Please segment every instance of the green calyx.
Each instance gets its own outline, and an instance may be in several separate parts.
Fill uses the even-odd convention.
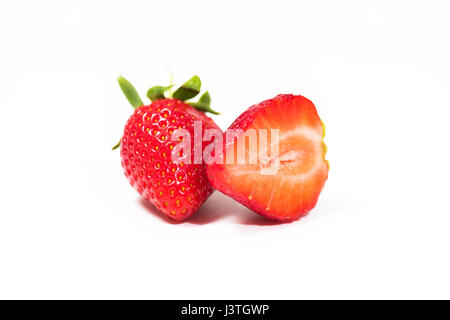
[[[199,77],[195,75],[166,98],[166,92],[170,90],[173,86],[172,84],[168,86],[155,86],[150,88],[147,92],[147,96],[152,102],[160,99],[171,98],[171,97],[179,100],[186,101],[195,97],[200,93],[201,85],[201,81]],[[135,88],[128,80],[121,76],[118,79],[119,84],[124,94],[130,103],[135,109],[144,104]],[[209,112],[218,116],[219,113],[210,108],[211,98],[207,90],[199,99],[197,102],[187,102],[193,107],[202,112]]]
[[[201,85],[201,81],[198,76],[194,76],[186,82],[173,93],[173,98],[175,98],[184,101],[191,99],[198,95],[200,93]],[[209,112],[213,114],[218,115],[219,113],[210,108],[211,98],[207,90],[199,99],[197,102],[188,102],[189,105],[200,111],[205,112]]]
[[[119,140],[119,141],[112,149],[112,150],[116,150],[121,144],[121,140]]]
[[[207,91],[199,98],[198,102],[189,103],[190,105],[199,110],[205,112],[209,112],[216,115],[217,115],[221,114],[217,112],[210,108],[211,98],[208,91]]]
[[[190,79],[186,82],[173,93],[173,98],[184,101],[188,100],[195,97],[196,96],[200,93],[201,85],[201,81],[199,77],[195,75]]]
[[[184,101],[190,100],[195,97],[200,93],[201,85],[201,81],[199,77],[195,75],[187,81],[172,93],[170,91],[173,86],[172,84],[168,86],[155,86],[150,88],[147,92],[147,96],[152,102],[161,99],[172,98]],[[117,80],[122,91],[127,99],[134,109],[144,105],[144,103],[135,88],[128,80],[121,76],[119,76]],[[210,108],[211,98],[207,90],[202,94],[197,102],[186,102],[196,109],[203,112],[208,112],[217,115],[220,113]],[[117,149],[120,145],[121,141],[113,147],[113,150]],[[169,91],[169,95],[166,98],[166,92]]]
[[[170,85],[165,87],[163,86],[155,86],[151,88],[147,91],[147,96],[152,102],[159,99],[165,99],[165,92],[169,90],[174,86],[172,85]]]
[[[130,103],[135,109],[144,104],[141,99],[135,88],[128,80],[121,76],[118,79],[119,86],[120,86],[124,94]]]

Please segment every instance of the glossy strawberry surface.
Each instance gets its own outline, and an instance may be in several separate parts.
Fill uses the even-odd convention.
[[[157,208],[167,216],[175,220],[184,220],[193,214],[209,196],[213,190],[206,176],[206,167],[202,164],[186,164],[182,162],[177,164],[172,161],[171,153],[177,142],[171,140],[172,133],[178,129],[187,129],[192,137],[194,133],[194,121],[202,121],[203,131],[208,128],[219,129],[212,119],[182,101],[173,98],[156,100],[149,105],[145,105],[138,107],[126,123],[120,149],[122,167],[130,183],[134,188]],[[194,154],[193,148],[190,154]]]

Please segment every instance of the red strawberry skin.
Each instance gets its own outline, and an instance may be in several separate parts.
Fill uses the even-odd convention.
[[[328,176],[328,163],[325,159],[326,147],[323,142],[324,126],[316,111],[314,104],[303,96],[286,94],[262,102],[249,108],[235,120],[229,129],[242,129],[244,132],[249,129],[279,129],[280,140],[279,147],[280,166],[278,172],[273,175],[262,175],[260,169],[262,164],[235,164],[227,164],[225,158],[232,147],[235,155],[237,142],[227,143],[224,147],[222,163],[214,163],[207,166],[208,178],[214,188],[228,195],[257,213],[269,218],[282,221],[290,221],[295,220],[307,214],[316,204],[320,193]],[[251,156],[251,149],[247,148],[246,157]],[[222,139],[226,142],[226,133]],[[240,135],[236,141],[244,137]]]
[[[203,130],[210,128],[219,129],[212,119],[208,117],[202,112],[196,110],[187,104],[177,99],[159,99],[148,105],[138,107],[126,123],[120,149],[122,167],[128,180],[134,188],[164,214],[174,220],[185,220],[195,212],[211,194],[213,190],[207,179],[205,166],[201,164],[195,164],[173,163],[171,159],[171,152],[177,142],[171,142],[171,135],[177,129],[187,129],[193,138],[193,122],[200,119],[203,124]]]

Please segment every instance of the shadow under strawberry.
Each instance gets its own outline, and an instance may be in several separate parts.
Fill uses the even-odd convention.
[[[280,221],[268,219],[256,214],[234,200],[219,192],[215,192],[193,216],[184,221],[176,221],[167,217],[148,201],[144,198],[139,198],[139,202],[148,212],[161,220],[171,224],[184,224],[203,225],[215,222],[227,218],[232,218],[234,224],[261,226],[268,226],[289,224],[289,222]]]

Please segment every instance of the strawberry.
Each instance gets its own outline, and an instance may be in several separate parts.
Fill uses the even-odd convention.
[[[203,129],[212,128],[220,130],[213,120],[207,116],[202,111],[217,113],[209,108],[210,97],[207,91],[197,103],[192,103],[196,108],[183,101],[193,97],[200,92],[200,79],[195,76],[174,92],[172,98],[166,98],[164,92],[171,88],[158,86],[148,90],[147,95],[153,102],[145,106],[133,86],[124,77],[119,77],[118,81],[124,93],[135,110],[133,114],[127,121],[120,144],[121,164],[130,183],[135,189],[165,215],[175,220],[185,220],[195,212],[206,200],[213,190],[207,179],[205,164],[178,162],[172,161],[172,154],[177,141],[172,141],[171,136],[177,129],[186,129],[192,137],[194,133],[194,121],[201,121]]]
[[[266,217],[283,221],[290,221],[295,220],[309,212],[315,206],[328,175],[329,164],[325,159],[326,147],[323,142],[324,126],[316,111],[314,104],[303,96],[298,95],[284,94],[252,106],[239,116],[226,132],[223,138],[226,143],[221,154],[216,154],[215,162],[207,166],[208,177],[213,187],[233,198],[257,213]],[[246,143],[252,136],[252,131],[258,144],[256,149]],[[243,129],[235,135],[236,139],[226,138],[229,134],[238,129]],[[240,154],[238,148],[241,143],[245,147],[244,152]],[[276,151],[278,147],[278,157]]]

